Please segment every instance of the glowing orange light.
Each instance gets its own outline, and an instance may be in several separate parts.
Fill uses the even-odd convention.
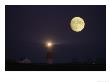
[[[52,45],[51,41],[50,43],[49,41],[47,44],[48,47],[51,47]]]
[[[47,44],[47,47],[52,47],[52,43],[51,42],[47,42],[46,46]]]

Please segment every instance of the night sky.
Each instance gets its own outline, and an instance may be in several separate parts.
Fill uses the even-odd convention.
[[[54,43],[53,50],[53,62],[56,63],[68,63],[77,62],[75,61],[82,63],[82,62],[97,61],[101,60],[100,64],[101,63],[105,63],[106,57],[106,6],[102,5],[97,6],[93,5],[80,6],[78,5],[58,5],[47,6],[43,5],[23,6],[18,5],[14,6],[9,5],[11,6],[6,5],[5,8],[5,55],[6,59],[10,59],[17,60],[17,61],[23,58],[28,58],[34,63],[45,63],[46,61],[47,50],[45,47],[45,43],[49,40],[50,40]],[[78,16],[83,18],[85,22],[85,28],[80,32],[76,32],[72,31],[70,27],[70,23],[71,19],[76,16]]]

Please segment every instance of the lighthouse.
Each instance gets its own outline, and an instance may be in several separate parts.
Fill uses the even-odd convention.
[[[53,45],[52,42],[48,42],[46,43],[47,51],[47,64],[53,64],[53,56],[52,49]]]

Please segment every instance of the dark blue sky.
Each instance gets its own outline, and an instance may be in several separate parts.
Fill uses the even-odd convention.
[[[91,5],[82,6],[76,5],[70,6],[72,5],[62,6],[55,5],[53,6],[26,6],[7,6],[9,5],[5,6],[5,40],[6,58],[11,59],[15,59],[20,60],[18,59],[27,57],[32,60],[32,62],[38,63],[42,63],[46,62],[46,58],[47,50],[44,46],[44,43],[48,40],[52,40],[55,44],[53,50],[54,60],[53,58],[54,63],[69,63],[73,61],[77,61],[82,62],[90,60],[96,61],[94,60],[100,59],[104,62],[105,62],[106,52],[106,6],[102,5],[94,6],[96,5]],[[83,18],[85,22],[85,27],[82,31],[77,33],[72,31],[69,24],[70,24],[71,19],[76,16],[79,16]]]

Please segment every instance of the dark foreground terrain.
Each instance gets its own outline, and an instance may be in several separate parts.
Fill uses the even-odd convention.
[[[13,64],[5,64],[5,70],[8,71],[106,71],[106,65],[98,64],[54,64],[50,65],[46,64],[21,64],[15,63]]]

